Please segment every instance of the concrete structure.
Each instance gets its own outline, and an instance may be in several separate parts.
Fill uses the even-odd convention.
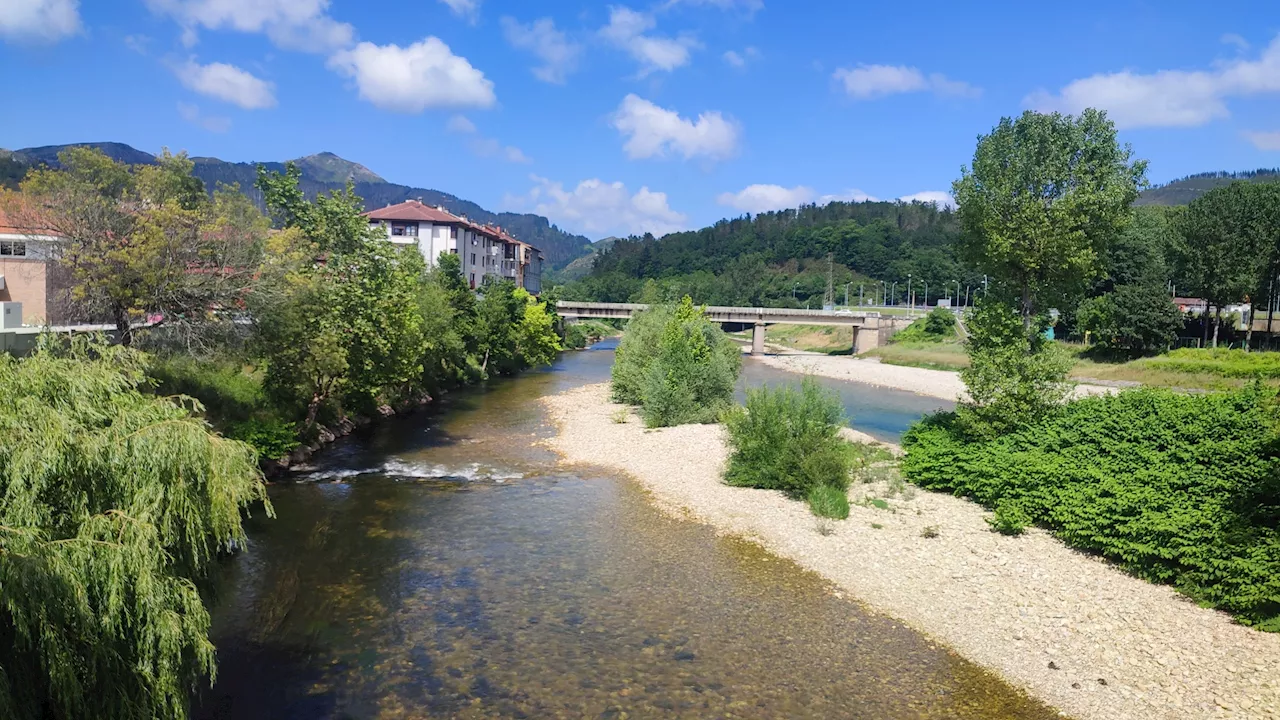
[[[535,295],[540,294],[543,257],[540,250],[515,238],[500,227],[479,224],[448,212],[439,206],[428,206],[417,200],[412,200],[364,213],[371,225],[384,228],[391,243],[417,246],[429,266],[434,266],[442,252],[460,255],[463,276],[472,288],[480,287],[486,274],[508,279]]]
[[[852,351],[857,355],[880,346],[881,315],[875,312],[838,312],[818,310],[710,306],[705,308],[706,316],[715,323],[747,325],[753,326],[752,355],[764,353],[765,328],[772,324],[794,324],[850,327],[853,331]],[[649,305],[625,303],[595,303],[562,301],[557,304],[557,312],[566,319],[592,318],[597,319],[611,319],[630,318],[633,313],[647,309]]]
[[[51,299],[54,293],[53,245],[61,240],[50,231],[39,231],[17,227],[19,220],[9,218],[0,210],[0,302],[22,302],[24,325],[40,325],[58,320]]]

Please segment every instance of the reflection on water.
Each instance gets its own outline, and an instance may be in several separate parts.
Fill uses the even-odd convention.
[[[214,620],[221,669],[216,687],[201,695],[197,716],[211,718],[591,717],[888,718],[1048,718],[1056,715],[914,632],[838,598],[821,579],[746,542],[718,537],[706,527],[659,514],[631,482],[601,474],[575,475],[556,469],[554,456],[532,443],[549,432],[536,399],[544,394],[606,377],[612,353],[604,350],[570,354],[552,369],[449,398],[444,411],[401,419],[339,443],[308,478],[271,487],[278,520],[253,522],[251,549],[225,564]]]

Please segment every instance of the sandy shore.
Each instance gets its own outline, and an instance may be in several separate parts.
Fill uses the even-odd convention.
[[[889,502],[889,510],[856,503],[848,520],[834,523],[831,535],[822,535],[805,505],[772,492],[728,487],[719,481],[727,452],[720,426],[687,426],[647,432],[637,418],[618,424],[610,418],[618,407],[608,402],[607,384],[575,389],[544,400],[560,430],[549,443],[567,461],[622,471],[642,483],[664,509],[690,514],[722,531],[754,539],[772,551],[822,575],[859,602],[908,623],[1077,719],[1280,718],[1280,637],[1235,625],[1223,614],[1199,608],[1170,589],[1132,578],[1104,562],[1072,551],[1040,530],[1013,539],[990,532],[980,506],[954,497],[912,489],[895,495],[887,485],[858,485],[850,490],[853,501],[876,496]],[[926,527],[937,529],[937,537],[923,537]]]
[[[812,374],[835,379],[864,383],[911,392],[950,401],[958,401],[965,398],[965,387],[957,372],[928,369],[886,364],[873,360],[788,350],[783,353],[757,356],[762,363],[787,371]],[[1077,396],[1115,392],[1115,388],[1078,383],[1075,392]]]

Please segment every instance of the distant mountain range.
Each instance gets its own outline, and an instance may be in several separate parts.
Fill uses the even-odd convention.
[[[441,191],[390,183],[366,167],[328,152],[323,152],[294,160],[302,172],[301,188],[310,196],[325,191],[342,188],[349,180],[354,183],[356,193],[363,198],[367,210],[416,199],[430,205],[439,205],[451,212],[479,222],[500,225],[516,237],[541,249],[550,268],[560,268],[591,251],[591,243],[586,237],[569,233],[550,223],[547,218],[535,214],[493,213],[474,203]],[[210,157],[193,157],[194,173],[211,190],[218,184],[238,184],[240,190],[261,204],[260,192],[254,187],[257,166],[261,164],[271,171],[283,171],[284,161],[233,163]],[[55,145],[0,152],[0,185],[14,185],[30,166],[44,164],[56,167],[58,154],[73,145]],[[94,142],[79,144],[95,147],[119,162],[134,164],[151,164],[156,156],[121,143]]]
[[[1227,172],[1223,171],[1194,174],[1165,184],[1153,187],[1141,193],[1135,205],[1184,205],[1213,189],[1227,185],[1237,180],[1243,180],[1255,182],[1269,182],[1280,181],[1280,169],[1259,169],[1254,171],[1236,172]]]

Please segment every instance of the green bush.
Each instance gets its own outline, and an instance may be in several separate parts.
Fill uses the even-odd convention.
[[[828,485],[818,485],[810,489],[807,499],[811,511],[815,516],[842,520],[848,518],[850,507],[846,490]]]
[[[982,301],[968,316],[969,337],[966,344],[971,364],[960,372],[971,400],[961,407],[960,414],[972,431],[994,436],[1033,423],[1057,410],[1069,394],[1073,386],[1065,379],[1073,361],[1059,345],[1043,338],[1049,324],[1046,317],[1037,318],[1028,332],[1018,313],[1010,304],[993,301]]]
[[[1244,623],[1280,632],[1280,441],[1273,393],[1258,385],[1232,393],[1193,395],[1146,389],[1074,401],[1051,416],[1018,431],[991,439],[973,437],[951,412],[930,417],[907,432],[902,470],[916,485],[968,496],[989,507],[1000,508],[1002,502],[1016,503],[1030,521],[1050,529],[1068,545],[1112,559],[1143,579],[1172,585],[1198,602],[1230,612]]]
[[[1210,374],[1228,378],[1256,378],[1271,379],[1280,378],[1280,352],[1247,352],[1238,349],[1216,348],[1184,348],[1169,352],[1165,355],[1142,361],[1149,367],[1186,373]]]
[[[247,443],[255,449],[261,459],[278,459],[290,453],[300,445],[297,429],[293,424],[274,418],[254,418],[231,425],[226,435],[231,438]]]
[[[1002,498],[996,505],[993,515],[986,519],[987,523],[996,531],[1005,535],[1021,535],[1027,526],[1032,524],[1032,520],[1024,510],[1019,506],[1017,502]]]
[[[1163,285],[1158,283],[1117,285],[1114,290],[1103,295],[1087,299],[1081,303],[1077,312],[1077,323],[1079,330],[1091,332],[1098,346],[1135,356],[1165,351],[1176,338],[1184,323],[1182,316]]]
[[[932,309],[924,318],[918,319],[906,328],[894,335],[891,340],[892,343],[907,342],[941,342],[955,337],[957,321],[953,312],[941,307]]]
[[[738,406],[724,414],[731,452],[724,479],[729,485],[780,490],[795,499],[806,498],[815,487],[826,486],[842,491],[847,490],[854,461],[853,447],[838,434],[845,423],[843,408],[838,397],[820,387],[812,378],[806,377],[798,389],[792,385],[748,390],[746,408]]]
[[[695,422],[713,422],[729,404],[741,365],[741,350],[686,297],[678,306],[669,309],[660,308],[641,314],[629,325],[613,369],[613,396],[620,402],[640,405],[646,426],[660,427]]]

